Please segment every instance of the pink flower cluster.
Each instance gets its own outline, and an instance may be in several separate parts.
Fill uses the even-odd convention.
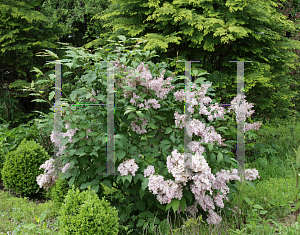
[[[64,146],[61,147],[59,146],[61,145],[61,141],[58,137],[62,135],[64,137],[62,138],[69,137],[69,143],[71,143],[73,142],[72,138],[78,130],[77,128],[73,129],[69,129],[66,133],[59,133],[52,131],[50,137],[51,141],[56,144],[54,145],[59,148],[58,154],[57,152],[56,156],[61,156],[63,151],[63,150],[67,148],[68,147]],[[68,124],[66,124],[65,127],[67,129],[71,126]],[[87,133],[91,132],[91,130],[89,129],[87,129]],[[84,139],[88,140],[89,139],[87,135]],[[75,147],[77,147],[76,145]]]
[[[95,98],[91,97],[90,96],[90,101],[93,102],[97,102],[97,100]],[[92,89],[92,95],[95,96],[96,96],[96,94],[94,90]],[[97,90],[97,94],[101,93],[99,92],[101,91]],[[87,92],[87,94],[91,94],[90,92]]]
[[[57,179],[57,176],[53,174],[55,170],[53,163],[54,163],[54,159],[52,158],[51,158],[45,162],[45,163],[41,165],[39,169],[44,169],[44,174],[37,176],[37,182],[41,189],[42,187],[47,189],[45,190],[49,190],[50,187],[52,187]],[[69,169],[70,165],[68,162],[63,168],[59,167],[62,171],[64,173]]]
[[[219,224],[222,219],[213,211],[215,208],[213,201],[218,206],[224,208],[223,198],[228,199],[225,195],[230,191],[226,184],[231,180],[240,180],[237,174],[237,170],[233,168],[232,173],[222,170],[216,174],[217,178],[211,173],[211,169],[202,155],[205,150],[201,143],[214,143],[216,140],[219,145],[223,145],[221,137],[212,126],[208,127],[203,123],[193,118],[189,124],[191,132],[188,133],[191,138],[193,134],[203,137],[201,142],[192,141],[187,147],[196,154],[194,155],[188,154],[188,156],[183,155],[174,150],[171,156],[167,156],[167,167],[169,172],[175,179],[175,181],[169,180],[165,181],[162,175],[154,175],[155,171],[153,166],[149,166],[144,172],[145,177],[150,175],[149,179],[148,188],[157,196],[157,200],[162,204],[171,202],[172,198],[176,198],[180,200],[182,197],[182,183],[184,187],[189,180],[194,180],[190,187],[191,191],[194,193],[196,201],[194,205],[187,208],[188,212],[193,213],[197,212],[197,205],[200,205],[205,211],[209,211],[208,223]],[[190,92],[191,104],[188,108],[191,113],[194,112],[193,105],[200,105],[199,114],[209,115],[208,120],[211,121],[215,118],[224,118],[225,109],[217,105],[210,105],[210,111],[209,113],[204,105],[212,101],[209,97],[205,97],[207,90],[210,86],[209,84],[203,84],[199,92]],[[142,76],[136,75],[136,81],[147,88],[142,91],[146,92],[150,89],[154,90],[159,98],[164,99],[167,93],[175,87],[172,86],[168,89],[162,89],[163,80],[161,75],[157,82],[153,83],[151,73],[147,71],[142,62],[137,69]],[[254,106],[248,103],[244,100],[242,101],[243,96],[237,96],[231,103],[230,109],[235,110],[238,122],[243,122],[246,120],[244,112],[248,118],[254,111],[247,111]],[[119,166],[118,170],[122,176],[130,174],[134,175],[138,167],[132,158],[124,162]],[[246,180],[253,180],[259,177],[257,169],[252,170],[248,169],[244,171]],[[185,115],[180,115],[175,110],[175,124],[181,128],[187,125],[184,123]],[[185,97],[184,90],[174,92],[175,100],[183,101]],[[204,193],[208,190],[212,196],[213,194],[212,188],[221,191],[224,195],[218,194],[212,198]],[[244,131],[254,128],[258,128],[262,125],[256,122],[255,124],[244,126]],[[131,98],[131,103],[140,107],[145,107],[136,103],[136,99],[140,97],[133,93],[133,98]],[[127,85],[136,88],[136,83],[131,81],[126,81]],[[124,91],[124,97],[130,97],[132,91]],[[144,129],[138,129],[135,127],[134,131],[141,133],[146,133]],[[193,84],[192,89],[195,90],[197,84]],[[158,101],[151,99],[158,106]],[[147,124],[144,119],[143,127]],[[167,78],[168,82],[173,78]],[[177,212],[181,212],[180,206]],[[120,67],[119,62],[115,65]],[[198,99],[194,99],[197,94]],[[147,81],[144,82],[141,77]],[[241,106],[240,102],[244,102]],[[184,124],[180,125],[181,121]]]
[[[213,211],[215,209],[215,205],[221,208],[224,207],[223,199],[229,200],[225,195],[230,191],[226,184],[231,180],[240,180],[240,179],[237,173],[237,169],[231,169],[231,171],[222,169],[221,172],[217,172],[215,177],[211,172],[211,170],[203,156],[197,152],[196,155],[190,156],[193,158],[187,161],[188,163],[186,166],[191,167],[186,169],[184,164],[184,154],[180,154],[175,149],[172,153],[172,157],[168,155],[167,162],[167,167],[170,174],[171,172],[176,181],[168,180],[164,181],[163,175],[155,175],[155,170],[153,166],[148,166],[148,168],[144,170],[144,176],[149,178],[148,188],[153,194],[157,195],[157,199],[161,204],[170,203],[173,198],[181,200],[183,193],[183,188],[189,180],[194,180],[190,186],[190,190],[194,193],[196,201],[192,206],[186,208],[186,210],[191,216],[195,216],[198,211],[197,205],[200,205],[204,211],[209,211],[209,216],[207,219],[208,224],[219,224],[223,219]],[[134,176],[139,166],[134,161],[134,159],[130,159],[121,164],[118,169],[122,176],[127,175],[130,173]],[[244,171],[245,175],[245,179],[251,181],[260,178],[256,169],[247,169]],[[212,189],[220,190],[223,194],[213,195]],[[180,205],[177,211],[178,213],[182,212]],[[205,194],[207,190],[213,198]],[[191,176],[192,171],[197,173],[193,176]]]
[[[148,69],[148,65],[145,67],[143,61],[135,70],[129,70],[126,78],[126,85],[136,88],[137,84],[146,88],[142,90],[149,93],[150,89],[156,92],[156,96],[161,99],[165,99],[168,92],[175,88],[170,82],[172,79],[171,77],[167,78],[167,82],[163,80],[163,74],[165,69],[157,79],[152,79],[151,73]],[[190,93],[191,105],[187,108],[191,113],[191,118],[194,111],[193,106],[198,105],[200,106],[199,110],[199,114],[208,115],[208,120],[211,121],[217,118],[224,118],[223,114],[226,112],[224,108],[219,106],[218,104],[210,105],[210,112],[207,111],[207,107],[203,104],[208,104],[212,101],[210,97],[205,97],[206,92],[211,85],[209,84],[202,84],[201,89],[195,93],[196,86],[195,82],[192,86],[193,91]],[[247,103],[244,99],[246,96],[239,95],[231,101],[231,106],[228,111],[235,109],[238,122],[242,122],[246,121],[245,112],[247,117],[251,116],[256,111],[249,111],[255,105]],[[197,120],[192,120],[192,128],[197,127],[196,133],[200,134],[202,131],[202,139],[210,139],[210,141],[215,141],[214,137],[221,143],[221,136],[216,133],[213,127],[209,127],[204,131],[205,126],[206,125]],[[149,103],[156,109],[161,107],[158,101],[154,99],[145,100],[144,103],[138,103],[137,99],[142,98],[134,92],[130,91],[124,91],[123,96],[126,98],[133,96],[130,101],[134,105],[141,108],[145,107],[150,109]],[[139,134],[148,133],[144,127],[147,126],[147,120],[140,118],[143,122],[141,126],[137,126],[136,121],[131,122],[132,129]],[[244,132],[254,129],[258,130],[262,123],[256,123],[252,124],[244,123]],[[174,93],[175,100],[183,101],[185,98],[185,94],[183,89]],[[177,111],[175,111],[175,124],[178,125],[180,121],[184,122],[186,115],[179,115]],[[120,62],[119,61],[115,62],[115,67],[120,67]],[[121,83],[118,84],[120,88],[124,82],[124,78],[123,77]],[[163,86],[166,85],[171,85],[165,89]],[[179,127],[185,127],[185,123]],[[135,74],[140,72],[141,76]],[[191,136],[193,133],[187,133]],[[243,102],[243,106],[239,103]],[[135,77],[132,79],[129,77]],[[195,98],[196,94],[198,98]]]
[[[39,169],[44,168],[44,174],[39,175],[37,178],[37,182],[41,189],[42,188],[47,188],[47,190],[54,185],[55,181],[57,180],[57,176],[53,175],[55,169],[53,164],[54,160],[53,158],[48,159],[45,163],[41,165]],[[61,156],[64,149],[68,148],[65,146],[60,147],[61,146],[61,141],[58,137],[59,135],[55,132],[53,130],[50,136],[51,141],[55,144],[55,146],[60,148],[56,156]],[[60,133],[60,135],[62,134],[63,138],[68,137],[69,137],[69,143],[72,143],[72,138],[75,134],[78,129],[76,128],[74,129],[68,129],[66,133]],[[64,174],[70,167],[70,163],[67,163],[64,167],[60,167],[58,168],[63,170],[62,171]],[[70,126],[71,125],[67,124],[66,123],[65,127],[67,130]],[[91,130],[87,128],[87,133],[91,132]],[[85,139],[88,140],[88,136],[86,136]]]
[[[131,160],[128,160],[122,163],[118,166],[118,170],[121,174],[121,176],[129,175],[127,174],[130,173],[134,176],[135,176],[135,173],[139,167],[138,166],[134,161],[134,159],[129,159]]]

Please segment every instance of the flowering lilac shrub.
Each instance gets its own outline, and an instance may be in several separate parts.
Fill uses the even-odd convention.
[[[194,139],[187,147],[195,154],[188,156],[183,155],[184,148],[183,144],[184,134],[182,128],[186,126],[184,122],[185,115],[179,115],[184,109],[184,84],[175,80],[182,79],[171,76],[172,72],[166,70],[166,62],[156,65],[142,62],[143,57],[151,58],[149,51],[134,51],[122,54],[129,59],[128,64],[121,64],[120,60],[121,56],[108,52],[109,56],[104,54],[102,59],[116,61],[114,69],[126,70],[130,60],[136,69],[129,70],[120,75],[115,90],[115,165],[120,175],[98,175],[98,173],[105,173],[107,133],[106,122],[94,127],[91,121],[91,115],[100,122],[107,119],[107,111],[88,106],[82,109],[75,106],[65,110],[66,114],[63,123],[66,130],[62,133],[51,133],[51,139],[59,149],[57,155],[63,157],[63,164],[70,163],[70,167],[62,177],[69,180],[69,186],[81,180],[80,189],[84,189],[91,185],[92,189],[99,190],[99,185],[103,184],[110,188],[114,185],[124,196],[122,203],[113,200],[112,204],[118,209],[121,222],[134,228],[134,232],[141,232],[148,222],[159,224],[166,218],[167,210],[172,207],[174,212],[179,211],[202,209],[207,223],[218,224],[221,220],[214,211],[219,207],[227,211],[228,205],[226,201],[232,200],[232,194],[227,189],[236,189],[234,180],[240,180],[234,171],[221,172],[236,167],[235,155],[231,151],[236,145],[236,121],[234,112],[240,122],[244,121],[244,130],[259,128],[261,124],[247,124],[244,120],[254,111],[248,111],[253,105],[247,104],[243,97],[238,97],[238,102],[233,99],[231,113],[224,115],[225,110],[209,98],[212,94],[211,84],[202,84],[198,87],[195,83],[204,83],[196,80],[192,87],[192,105],[187,109],[192,113],[193,118],[189,124],[191,128],[189,134]],[[76,102],[87,99],[93,102],[106,103],[105,93],[96,95],[95,91],[106,90],[105,79],[98,73],[101,69],[90,67],[81,77],[76,90],[71,93],[69,101]],[[190,160],[187,174],[179,176],[185,168],[183,162]],[[239,102],[245,103],[243,111],[246,115],[239,112]],[[76,66],[80,66],[81,60],[85,60],[84,56],[76,61]],[[252,180],[259,176],[251,170]],[[87,56],[98,62],[98,57],[91,55]],[[52,179],[48,176],[49,182],[43,186],[50,185]],[[141,57],[132,59],[134,53]],[[169,83],[173,78],[174,86]],[[74,57],[70,52],[69,57]],[[170,92],[176,87],[175,92]],[[59,139],[60,134],[63,138]]]

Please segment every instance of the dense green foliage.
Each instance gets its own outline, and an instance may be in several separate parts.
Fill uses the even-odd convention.
[[[39,168],[44,162],[50,158],[46,151],[39,144],[34,141],[27,141],[25,138],[21,143],[16,150],[10,152],[5,156],[5,160],[4,165],[2,171],[2,177],[4,184],[6,188],[12,190],[20,195],[29,196],[36,194],[40,189],[38,184],[36,180],[38,175],[43,174],[43,169],[39,170]]]
[[[69,234],[83,234],[87,235],[94,234],[113,235],[117,235],[119,230],[118,213],[115,208],[111,207],[109,203],[104,198],[100,200],[96,193],[89,188],[85,191],[81,192],[73,186],[72,186],[65,198],[64,202],[59,212],[60,216],[59,217],[61,227],[60,234],[66,235]]]
[[[91,18],[95,15],[100,13],[108,7],[110,3],[109,1],[101,0],[46,0],[41,7],[41,13],[47,17],[51,26],[58,24],[62,26],[64,32],[64,36],[60,37],[60,41],[63,42],[69,43],[74,46],[79,47],[97,38],[102,33],[106,31],[103,28],[104,22],[100,21],[94,22],[91,21]]]
[[[41,67],[45,62],[44,58],[36,57],[35,54],[42,50],[57,47],[55,43],[58,39],[58,35],[63,34],[61,27],[57,26],[49,27],[47,18],[38,11],[39,5],[42,1],[41,0],[33,1],[1,1],[0,6],[0,57],[1,55],[0,67],[2,82],[0,88],[0,108],[1,124],[3,119],[7,122],[11,122],[15,127],[22,123],[27,122],[34,115],[30,112],[35,109],[30,101],[34,99],[29,93],[18,91],[15,87],[29,83],[34,79],[33,72],[29,72],[34,66]],[[16,85],[9,86],[15,81]]]
[[[102,14],[92,19],[110,20],[105,26],[113,26],[113,33],[104,33],[102,37],[109,36],[109,39],[115,39],[120,34],[131,37],[137,37],[148,40],[145,46],[146,50],[156,49],[161,57],[153,58],[153,62],[172,60],[172,69],[176,69],[175,74],[184,71],[185,63],[176,63],[176,60],[198,60],[202,63],[192,63],[192,69],[200,68],[210,73],[208,79],[216,90],[217,102],[227,104],[237,92],[235,86],[237,78],[237,64],[228,60],[249,61],[253,63],[245,63],[245,93],[250,103],[255,103],[256,116],[288,117],[291,113],[294,105],[291,101],[292,96],[299,95],[297,90],[293,92],[288,89],[294,81],[285,75],[290,66],[295,69],[295,61],[298,56],[287,49],[299,49],[300,42],[289,39],[279,34],[284,30],[290,31],[299,30],[299,25],[287,20],[285,16],[277,12],[275,8],[277,4],[269,0],[235,1],[231,0],[205,1],[193,1],[189,2],[183,1],[133,1],[113,0],[111,6]],[[88,47],[100,43],[102,39],[97,39],[84,46]]]
[[[34,55],[42,49],[53,48],[57,47],[55,43],[58,39],[57,35],[61,32],[61,28],[57,26],[49,27],[47,18],[39,12],[34,9],[35,5],[30,5],[39,2],[37,1],[33,1],[25,3],[24,1],[17,1],[13,0],[8,2],[1,2],[0,7],[1,14],[0,21],[1,33],[0,37],[1,49],[0,54],[2,59],[0,66],[5,70],[1,72],[7,71],[7,75],[4,76],[13,78],[16,74],[13,72],[17,72],[17,75],[27,77],[30,75],[30,69],[35,66],[39,66],[44,63],[44,59],[34,57]]]

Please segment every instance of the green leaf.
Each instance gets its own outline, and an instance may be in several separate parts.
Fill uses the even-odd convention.
[[[160,120],[164,120],[165,119],[157,115],[154,115],[154,117]]]
[[[166,146],[162,148],[162,152],[164,152],[172,146],[170,145],[166,145]]]
[[[172,135],[171,134],[170,138],[173,144],[175,144],[175,140],[176,141],[174,136]]]
[[[145,221],[144,219],[139,219],[137,225],[137,227],[142,227],[144,225]]]
[[[97,185],[93,185],[91,188],[92,191],[95,191],[95,193],[98,193],[99,189],[99,184]]]
[[[80,180],[84,182],[85,182],[87,177],[86,176],[85,174],[80,174],[79,179]]]
[[[142,199],[145,193],[144,189],[143,191],[141,187],[139,191],[140,197]]]
[[[47,103],[47,101],[40,99],[35,99],[31,101],[34,102],[43,102]]]
[[[209,143],[207,144],[210,152],[213,150],[213,144]]]
[[[186,200],[184,196],[183,196],[181,200],[180,199],[180,204],[182,211],[185,211],[186,207]]]
[[[23,225],[23,227],[31,230],[32,229],[38,226],[39,225],[33,224],[27,224]]]
[[[145,203],[141,200],[139,200],[136,204],[136,206],[139,210],[144,211],[145,209]]]
[[[55,94],[55,91],[51,91],[53,92],[50,92],[49,97],[49,101],[51,101]]]
[[[80,138],[84,138],[86,135],[85,131],[80,131],[78,134]]]
[[[101,182],[100,181],[99,179],[96,179],[92,180],[90,184],[93,185],[97,185]]]
[[[84,189],[88,187],[90,184],[91,183],[82,183],[80,187],[80,189]]]
[[[156,204],[157,207],[163,210],[167,210],[164,206],[160,204]]]
[[[220,152],[219,151],[217,158],[217,163],[220,163],[221,162],[223,158],[223,154]]]
[[[139,117],[144,118],[144,114],[140,111],[136,111],[136,113]]]
[[[42,230],[46,230],[47,228],[47,222],[44,222],[42,226]]]
[[[126,40],[126,37],[123,35],[118,35],[118,38],[123,42],[127,41]]]
[[[75,156],[76,155],[82,156],[86,154],[82,148],[79,149],[79,150],[75,152]]]
[[[172,128],[168,127],[167,126],[165,133],[166,134],[168,134],[172,132],[174,130]]]
[[[254,208],[263,210],[263,207],[261,205],[257,204],[256,204],[252,206],[254,207]]]
[[[38,80],[38,82],[37,80],[35,84],[42,84],[50,82],[47,80]]]
[[[129,174],[123,177],[125,178],[125,179],[129,181],[130,184],[132,181],[132,176],[133,175]]]
[[[254,184],[252,184],[254,183],[248,180],[246,180],[246,184],[250,186],[255,189],[256,188]]]
[[[149,182],[148,178],[145,178],[142,182],[141,188],[143,189],[141,190],[145,190],[148,186],[148,182]]]
[[[92,94],[87,94],[86,96],[86,100],[87,99],[93,96]]]
[[[123,150],[118,150],[120,151],[117,151],[115,155],[115,159],[118,160],[119,159],[120,160],[124,158],[126,154],[127,153]]]
[[[167,140],[163,140],[160,142],[160,146],[163,147],[164,145],[171,144],[171,142]]]
[[[135,110],[136,109],[126,108],[126,110],[124,114],[124,115],[131,112]]]
[[[156,125],[155,126],[153,122],[152,122],[147,126],[152,129],[157,129],[158,127]]]
[[[47,213],[51,210],[47,209],[46,210],[42,212],[42,215],[41,213],[39,220],[40,218],[40,222],[43,222],[47,214]]]
[[[175,199],[173,198],[170,204],[171,204],[172,208],[174,212],[174,214],[177,210],[179,206],[180,201],[177,199]]]
[[[72,186],[75,180],[75,177],[72,177],[69,181],[68,183],[70,188]]]
[[[246,195],[244,199],[249,205],[251,205],[251,201],[250,200]]]
[[[128,119],[130,119],[137,116],[135,115],[137,114],[132,113],[128,116]]]
[[[211,161],[214,162],[216,161],[216,155],[213,153],[211,153],[210,156]]]
[[[103,181],[102,180],[102,184],[106,186],[111,189],[112,188],[112,184],[110,180],[106,179]]]

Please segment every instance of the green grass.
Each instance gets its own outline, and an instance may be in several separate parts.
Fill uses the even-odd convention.
[[[293,195],[295,190],[296,180],[291,165],[295,160],[295,154],[293,150],[298,148],[300,144],[300,121],[298,120],[294,123],[295,127],[292,129],[293,123],[279,120],[274,120],[271,129],[267,129],[258,131],[260,137],[255,142],[266,144],[271,141],[276,148],[276,152],[264,153],[263,157],[257,159],[251,163],[246,163],[245,168],[256,168],[259,172],[260,177],[255,190],[247,185],[245,189],[246,195],[253,203],[253,205],[258,204],[267,212],[264,214],[259,214],[260,210],[256,211],[252,208],[244,201],[242,207],[240,218],[244,221],[238,225],[236,217],[228,218],[222,215],[222,223],[218,226],[209,226],[196,218],[185,221],[181,218],[176,218],[176,221],[169,221],[170,228],[168,234],[226,234],[298,234],[300,229],[297,221],[295,226],[295,215],[291,211],[291,201],[295,202]],[[0,191],[0,234],[7,234],[15,229],[20,225],[27,223],[35,223],[34,215],[38,216],[47,209],[50,209],[50,213],[45,217],[47,222],[52,230],[49,234],[59,234],[58,222],[56,218],[58,212],[53,210],[53,204],[51,200],[37,205],[26,198],[18,198],[13,196],[8,192]],[[149,227],[143,234],[167,234],[158,231],[156,227],[153,232],[149,232]],[[17,234],[37,234],[23,228],[21,228]],[[110,190],[104,186],[106,195],[111,194],[115,189]],[[233,202],[237,202],[235,193]],[[232,208],[236,205],[232,203]],[[287,221],[290,217],[291,221]]]

